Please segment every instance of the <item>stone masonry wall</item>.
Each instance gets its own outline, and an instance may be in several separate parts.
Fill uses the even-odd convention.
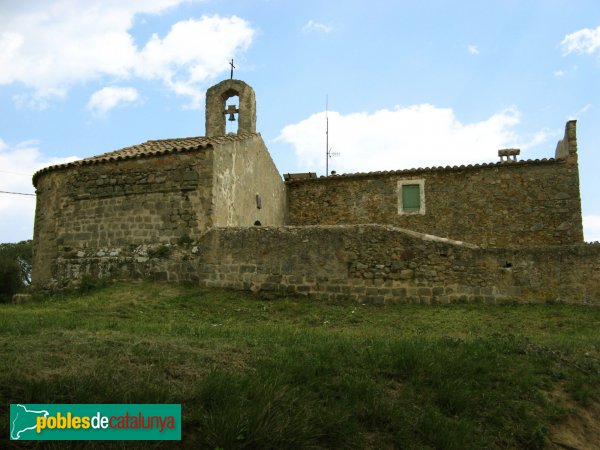
[[[34,241],[33,279],[36,284],[43,285],[56,275],[58,259],[67,258],[88,250],[114,252],[109,249],[122,248],[144,244],[173,243],[183,237],[196,238],[212,224],[212,148],[200,151],[172,154],[87,165],[41,174],[37,186],[37,202]]]
[[[375,223],[392,225],[430,234],[492,247],[522,247],[577,244],[583,242],[575,128],[575,121],[569,121],[566,127],[565,138],[559,142],[556,153],[557,160],[525,161],[455,167],[418,169],[393,172],[383,172],[291,181],[287,181],[289,225],[346,224]],[[399,180],[424,180],[425,214],[399,215]]]
[[[288,183],[289,225],[341,224],[375,223],[392,225],[439,236],[493,247],[516,247],[581,243],[583,239],[577,166],[561,161],[522,162],[486,165],[482,166],[438,169],[418,169],[389,174],[369,174],[362,176],[334,176],[324,179],[292,181]],[[399,215],[398,210],[398,181],[424,179],[425,211],[424,215]]]
[[[213,174],[214,226],[252,226],[257,222],[264,226],[280,226],[284,224],[286,208],[286,193],[283,181],[260,135],[256,134],[241,140],[235,140],[219,145],[214,152]]]
[[[58,236],[61,208],[64,202],[63,198],[65,187],[61,172],[50,172],[41,177],[37,185],[36,207],[34,227],[33,252],[32,277],[34,281],[40,280],[39,285],[43,285],[53,278],[53,273],[59,253]]]
[[[240,97],[238,107],[239,111],[238,118],[238,134],[252,133],[256,133],[256,102],[254,90],[247,84],[240,80],[229,79],[221,82],[208,89],[206,95],[206,115],[205,120],[206,136],[211,137],[218,136],[222,136],[226,134],[226,122],[225,107],[227,99],[236,96]]]
[[[554,301],[600,304],[600,245],[592,244],[526,249],[487,249],[387,226],[372,225],[322,226],[240,229],[211,229],[198,244],[199,264],[200,285],[270,292],[280,295],[302,295],[321,300],[349,299],[361,302],[392,303],[403,302],[426,303],[443,303],[455,301],[529,301],[533,302]]]
[[[59,257],[54,284],[59,286],[69,284],[85,275],[103,278],[130,279],[152,279],[196,283],[203,286],[229,288],[259,292],[263,295],[292,295],[327,301],[344,300],[380,303],[444,303],[457,301],[508,302],[534,302],[557,301],[600,305],[600,244],[592,244],[524,249],[485,249],[472,245],[381,225],[339,226],[212,228],[197,241],[187,244],[146,245],[87,250]]]
[[[43,286],[48,289],[57,289],[74,286],[81,282],[84,277],[113,280],[151,280],[175,282],[199,282],[199,277],[197,272],[198,262],[197,247],[189,244],[178,243],[174,244],[134,245],[94,248],[90,248],[62,255],[56,261],[52,279]]]

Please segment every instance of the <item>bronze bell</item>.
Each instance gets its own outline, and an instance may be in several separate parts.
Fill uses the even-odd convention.
[[[234,114],[235,113],[230,113],[228,120],[229,121],[231,121],[232,122],[236,120]]]

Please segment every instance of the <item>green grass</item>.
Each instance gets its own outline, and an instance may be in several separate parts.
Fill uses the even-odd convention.
[[[581,408],[598,403],[600,391],[600,309],[565,305],[406,305],[386,306],[323,303],[289,299],[264,300],[243,293],[150,283],[111,286],[68,295],[50,297],[21,305],[0,305],[0,398],[2,405],[0,423],[8,424],[8,403],[181,403],[183,414],[182,442],[113,443],[113,448],[166,448],[174,446],[215,449],[310,448],[392,448],[421,449],[542,448],[547,444],[550,427],[566,418],[565,397]],[[31,444],[27,447],[65,448],[66,442]],[[73,448],[90,448],[90,443],[72,443]]]

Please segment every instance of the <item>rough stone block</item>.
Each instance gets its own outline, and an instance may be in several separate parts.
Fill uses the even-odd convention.
[[[156,281],[168,281],[169,277],[168,278],[168,273],[165,271],[161,272],[154,272],[153,275],[153,279]]]
[[[404,280],[411,279],[414,277],[414,271],[411,269],[405,269],[400,272],[400,279]]]
[[[392,289],[392,295],[395,297],[401,298],[405,298],[407,293],[406,288],[396,288]]]

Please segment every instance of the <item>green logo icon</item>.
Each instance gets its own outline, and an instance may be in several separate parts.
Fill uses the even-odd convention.
[[[181,440],[181,404],[89,404],[10,404],[10,440]]]

